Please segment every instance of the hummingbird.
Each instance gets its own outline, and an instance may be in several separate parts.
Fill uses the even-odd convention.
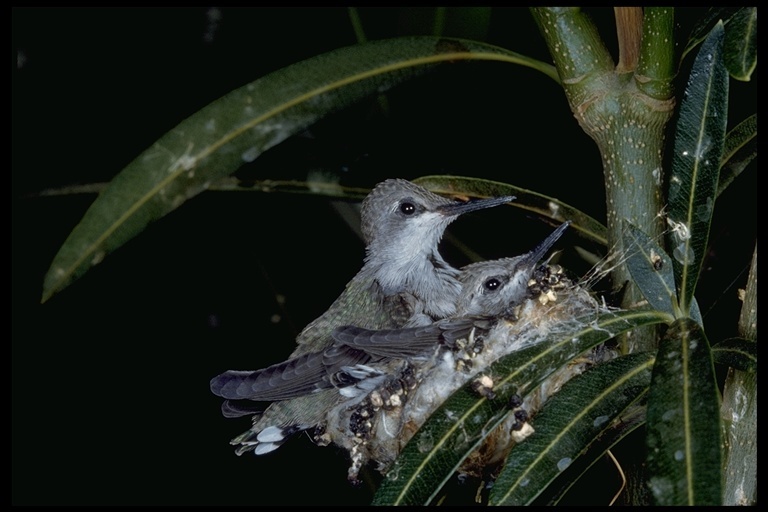
[[[461,291],[460,271],[446,262],[438,251],[438,246],[447,226],[462,214],[507,203],[515,199],[512,195],[465,202],[445,198],[407,180],[390,179],[376,185],[361,205],[361,225],[366,251],[363,267],[325,313],[306,326],[296,338],[297,346],[287,361],[258,371],[227,371],[211,379],[210,388],[213,393],[226,399],[221,409],[226,417],[235,417],[254,413],[249,404],[255,401],[272,401],[262,414],[254,416],[251,428],[231,441],[238,455],[250,451],[260,455],[273,451],[294,433],[316,427],[340,398],[334,385],[318,385],[329,372],[324,368],[353,366],[371,356],[352,347],[335,348],[332,334],[334,327],[351,324],[370,329],[400,328],[426,325],[455,313],[457,299]]]
[[[491,323],[500,318],[509,317],[518,305],[531,294],[530,281],[538,264],[570,225],[570,221],[565,221],[531,251],[519,256],[472,263],[461,268],[459,277],[462,287],[457,300],[455,314],[425,326],[374,330],[356,325],[346,325],[335,328],[332,334],[335,349],[344,346],[360,350],[372,356],[389,357],[401,357],[416,356],[437,346],[437,340],[451,347],[456,339],[466,336],[472,328]]]
[[[424,326],[406,328],[373,330],[352,325],[336,327],[332,335],[338,346],[352,347],[373,356],[365,363],[341,369],[355,381],[338,392],[349,399],[329,411],[324,426],[327,440],[348,450],[352,461],[347,478],[354,482],[361,467],[370,460],[375,461],[382,472],[386,472],[405,444],[440,404],[475,375],[478,392],[492,396],[492,380],[481,371],[500,357],[523,347],[526,341],[536,340],[536,334],[528,335],[542,322],[561,321],[563,316],[571,318],[571,313],[594,307],[593,299],[577,290],[571,292],[572,284],[562,273],[562,267],[538,264],[571,223],[564,222],[533,250],[520,256],[470,264],[461,269],[460,280],[462,284],[455,315]],[[509,431],[523,428],[527,417],[524,410],[518,410],[512,417],[512,424],[507,430],[507,437],[497,435],[493,440],[510,438]],[[556,291],[560,293],[573,293],[574,304],[566,306],[564,300],[557,304],[559,314],[552,314],[546,302],[557,303]],[[473,458],[475,464],[493,461],[485,456]],[[499,453],[509,444],[499,441]]]
[[[286,400],[329,388],[343,388],[360,380],[366,371],[354,369],[388,359],[403,359],[421,356],[438,346],[438,341],[451,346],[456,339],[465,337],[471,329],[490,324],[498,318],[509,314],[529,293],[528,284],[535,266],[561,236],[570,223],[566,221],[533,250],[521,256],[471,264],[460,269],[459,280],[462,286],[453,316],[429,324],[407,328],[373,330],[354,325],[338,326],[331,333],[333,342],[326,350],[307,352],[261,370],[250,372],[225,372],[227,378],[242,375],[242,379],[228,379],[215,393],[222,396],[235,396],[239,393],[251,393],[256,396],[255,388],[270,387],[257,396],[265,400]]]

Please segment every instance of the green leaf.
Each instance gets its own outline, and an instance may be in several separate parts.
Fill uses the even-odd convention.
[[[669,209],[667,221],[670,228],[670,245],[680,308],[684,315],[688,314],[702,262],[707,248],[710,225],[713,212],[727,118],[728,96],[728,77],[722,56],[723,30],[722,23],[718,23],[702,46],[694,62],[682,100],[674,140],[668,201]]]
[[[691,307],[689,313],[689,317],[703,327],[703,320],[698,303],[694,297],[691,303]]]
[[[725,62],[731,76],[735,79],[742,81],[749,81],[757,63],[757,7],[742,7],[731,17],[727,26],[724,45]]]
[[[45,277],[42,298],[43,302],[78,278],[107,255],[141,232],[147,225],[172,211],[188,199],[207,189],[212,182],[233,172],[265,151],[328,114],[425,72],[439,63],[469,60],[494,60],[530,66],[558,80],[552,66],[491,45],[462,40],[427,37],[415,37],[373,42],[339,49],[281,69],[232,92],[215,101],[179,124],[123,169],[97,198],[61,247]]]
[[[720,397],[708,341],[700,327],[690,319],[680,319],[671,325],[661,342],[654,369],[648,401],[646,442],[648,450],[649,485],[653,498],[658,505],[719,505],[722,501],[722,428],[720,416]]]
[[[712,348],[712,353],[715,363],[726,365],[736,369],[752,373],[757,373],[757,345],[755,341],[742,338],[729,338],[715,344]]]
[[[753,114],[740,123],[727,133],[724,145],[717,193],[718,197],[730,184],[747,166],[757,155],[757,114]]]
[[[721,20],[725,28],[724,61],[731,76],[736,79],[744,81],[749,81],[756,66],[757,58],[757,7],[717,7],[709,10],[695,26],[690,36],[685,49],[682,54],[683,58],[705,40],[712,28]]]
[[[471,383],[461,388],[440,406],[407,444],[375,495],[373,503],[383,505],[428,504],[461,464],[505,418],[509,410],[507,404],[512,395],[530,395],[536,387],[560,368],[565,367],[578,355],[620,333],[639,326],[672,321],[670,316],[654,311],[627,311],[605,314],[577,320],[563,332],[553,333],[535,345],[501,358],[482,372],[494,376],[495,399],[490,400],[473,391]]]
[[[650,384],[654,357],[649,352],[629,355],[597,366],[566,383],[559,392],[550,399],[542,410],[535,418],[535,432],[522,443],[515,446],[510,453],[506,465],[495,482],[490,494],[489,505],[528,505],[566,468],[585,451],[587,446],[609,428],[614,419],[646,392]]]
[[[712,7],[699,19],[692,30],[685,48],[682,53],[681,60],[689,53],[704,41],[715,25],[722,19],[725,26],[740,8],[736,7]]]
[[[626,261],[630,274],[645,298],[653,308],[663,311],[673,316],[678,317],[682,316],[678,304],[675,288],[672,262],[668,254],[645,233],[628,221],[624,220],[623,240],[627,253]],[[703,320],[697,303],[694,297],[690,306],[689,316],[702,326]]]
[[[277,193],[321,196],[356,201],[360,201],[370,192],[370,188],[345,186],[332,181],[279,180],[270,179],[258,180],[247,180],[234,176],[229,176],[218,180],[207,189],[213,191],[236,192]]]
[[[627,220],[624,220],[625,226],[623,230],[624,244],[625,249],[628,253],[626,263],[632,277],[642,294],[652,307],[676,317],[680,316],[675,287],[672,262],[667,253],[646,234]]]
[[[569,493],[571,489],[579,489],[584,483],[580,478],[585,475],[588,469],[601,459],[607,456],[609,451],[640,427],[645,426],[647,393],[648,385],[643,393],[617,417],[606,430],[590,443],[585,452],[573,461],[566,471],[556,478],[536,500],[534,504],[558,505]],[[615,491],[621,491],[620,487]]]
[[[572,220],[570,229],[579,232],[583,237],[597,242],[603,245],[607,245],[607,229],[603,224],[573,207],[556,199],[528,190],[503,183],[490,180],[469,177],[445,176],[436,175],[417,178],[415,182],[437,193],[450,194],[461,194],[480,197],[490,197],[499,194],[516,196],[515,200],[509,205],[535,213],[558,224],[566,220]]]

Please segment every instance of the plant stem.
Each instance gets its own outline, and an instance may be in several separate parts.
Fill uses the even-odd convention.
[[[757,434],[757,384],[756,374],[737,370],[730,368],[725,382],[721,415],[726,426],[726,438],[724,502],[725,505],[754,505],[757,501],[757,451],[756,446]],[[757,339],[757,247],[755,247],[739,323],[739,332],[742,337],[749,339]]]
[[[674,37],[674,10],[670,8],[647,7],[642,27],[642,41],[637,69],[634,76],[638,89],[650,97],[663,101],[672,98],[672,81],[676,71]]]
[[[636,68],[639,59],[643,22],[643,12],[641,7],[615,7],[614,9],[616,20],[618,44],[619,48],[619,62],[616,68],[617,73],[633,72]]]
[[[642,31],[642,16],[638,11],[621,9],[617,19],[622,60],[616,69],[593,24],[578,8],[534,8],[533,12],[559,73],[572,111],[583,129],[596,142],[602,158],[607,206],[607,223],[610,245],[621,254],[623,221],[629,221],[653,238],[659,238],[664,228],[660,214],[663,206],[662,186],[663,180],[662,164],[665,128],[672,114],[674,103],[669,86],[662,86],[673,74],[667,69],[671,62],[664,60],[659,68],[646,65],[650,55],[667,54],[667,46],[674,48],[671,34],[658,32],[641,43],[636,35]],[[623,352],[653,349],[656,345],[655,330],[636,331],[624,340]],[[645,72],[654,71],[654,96],[649,95],[638,85],[649,83],[646,76],[635,76],[628,72],[636,67],[635,62]],[[628,270],[622,263],[613,272],[614,286],[631,281]],[[632,307],[642,300],[638,291],[630,285],[622,303],[623,307]]]

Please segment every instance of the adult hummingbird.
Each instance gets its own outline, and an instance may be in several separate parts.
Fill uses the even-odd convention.
[[[253,413],[252,409],[236,401],[273,401],[263,414],[254,416],[252,428],[231,441],[238,455],[252,450],[258,455],[277,449],[292,433],[312,428],[323,422],[327,413],[340,399],[335,386],[315,386],[327,373],[321,356],[327,352],[326,361],[337,357],[341,367],[353,365],[371,356],[362,351],[345,347],[334,356],[332,331],[339,325],[352,325],[374,330],[428,325],[437,320],[455,314],[457,300],[461,291],[460,272],[445,261],[438,251],[438,245],[448,225],[462,214],[511,202],[515,197],[507,196],[464,202],[442,197],[406,180],[391,179],[378,184],[362,202],[361,225],[366,248],[365,264],[326,312],[304,328],[297,338],[297,346],[287,362],[257,371],[226,371],[210,381],[211,392],[228,400],[222,406],[223,415],[232,417]],[[318,380],[318,369],[323,369]]]

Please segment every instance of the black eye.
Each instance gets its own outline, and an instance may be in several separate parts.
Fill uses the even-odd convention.
[[[499,279],[495,278],[490,278],[484,282],[484,286],[487,290],[491,291],[495,291],[497,289],[501,286],[501,282]]]
[[[408,202],[404,202],[400,204],[400,210],[403,214],[407,215],[411,215],[415,213],[416,211],[416,206],[412,203]]]

